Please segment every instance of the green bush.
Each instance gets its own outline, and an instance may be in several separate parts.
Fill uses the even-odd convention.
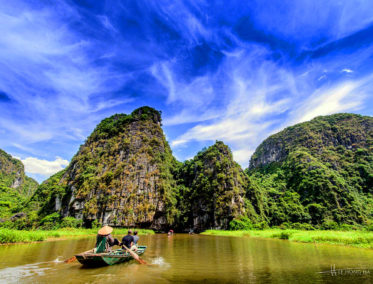
[[[255,229],[262,230],[269,228],[268,223],[264,221],[260,222],[255,224],[253,224],[253,228]]]
[[[322,230],[337,230],[339,227],[338,223],[334,221],[329,220],[325,220],[321,225],[322,226],[320,226]]]
[[[373,223],[369,225],[366,227],[367,232],[368,231],[372,231],[373,233]]]
[[[73,217],[66,217],[64,218],[63,218],[61,223],[60,224],[60,228],[64,228],[68,227],[73,228],[78,228],[82,227],[82,220],[77,219]]]
[[[53,230],[59,228],[59,224],[61,219],[61,217],[57,212],[53,213],[44,217],[40,222],[40,228],[44,230]]]
[[[45,230],[54,230],[59,228],[59,224],[58,223],[48,222],[44,222],[43,225],[40,226],[40,229]]]
[[[341,224],[343,225],[340,225],[338,229],[341,231],[345,231],[358,230],[358,227],[354,225],[345,224]]]
[[[293,223],[291,226],[292,229],[303,230],[315,230],[315,229],[311,224],[305,223]]]
[[[277,227],[283,230],[290,229],[292,228],[292,224],[288,222],[284,222],[279,226]]]
[[[0,224],[0,228],[15,229],[15,227],[14,222],[8,220],[4,222],[1,222]]]
[[[241,230],[251,230],[253,227],[253,225],[250,219],[246,217],[242,217],[238,219],[233,219],[229,224],[229,229],[232,230],[236,230],[234,231]]]
[[[56,211],[55,213],[53,213],[44,217],[41,221],[40,224],[43,225],[45,223],[49,222],[54,223],[58,223],[60,221],[61,217]]]
[[[103,227],[102,226],[102,225],[97,219],[93,221],[92,224],[92,229],[95,229]]]

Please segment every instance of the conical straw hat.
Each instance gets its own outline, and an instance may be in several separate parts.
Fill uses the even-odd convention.
[[[109,226],[105,226],[101,228],[98,232],[99,235],[109,235],[113,230],[113,228]]]

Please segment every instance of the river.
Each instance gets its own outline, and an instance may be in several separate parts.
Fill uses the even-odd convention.
[[[134,261],[107,267],[95,268],[84,268],[77,262],[67,264],[62,261],[77,253],[88,250],[94,246],[95,237],[52,241],[37,243],[0,246],[0,283],[7,283],[360,283],[373,283],[373,250],[329,245],[296,243],[283,240],[195,235],[177,234],[171,237],[161,234],[140,237],[140,244],[149,246],[142,258],[151,265],[140,265]]]

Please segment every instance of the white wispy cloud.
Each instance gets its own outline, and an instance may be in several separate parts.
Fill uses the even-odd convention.
[[[214,36],[213,32],[205,26],[202,22],[204,14],[201,10],[201,7],[207,7],[208,5],[203,1],[190,1],[189,5],[185,5],[182,1],[172,1],[171,3],[167,3],[159,1],[151,1],[147,3],[152,7],[154,11],[158,12],[162,18],[166,19],[168,25],[173,27],[184,38],[189,45],[195,45],[200,43],[202,39],[208,39]],[[197,17],[196,14],[191,12],[190,6],[193,6],[194,10],[201,17]]]
[[[293,124],[310,120],[316,116],[333,114],[334,113],[349,111],[356,111],[361,107],[369,92],[363,87],[370,83],[372,76],[367,76],[367,77],[359,80],[351,81],[344,81],[331,87],[318,89],[306,99],[300,103],[302,104],[294,110],[291,118],[286,124]]]
[[[37,153],[35,153],[33,148],[21,145],[17,143],[13,143],[12,146],[16,148],[24,151],[35,155]],[[22,159],[18,157],[14,157],[16,158],[20,160]]]
[[[66,167],[69,163],[68,161],[58,157],[57,156],[55,160],[51,161],[40,159],[33,157],[29,157],[20,160],[24,163],[25,168],[25,172],[27,173],[43,175],[43,176],[48,177],[56,173]]]
[[[242,149],[240,150],[232,151],[233,156],[234,160],[240,164],[244,165],[247,164],[248,158],[255,152],[252,150],[246,149]]]
[[[22,1],[12,1],[12,3],[0,2],[0,9],[0,65],[0,89],[11,96],[16,103],[10,109],[5,107],[1,108],[2,116],[0,126],[7,131],[8,135],[7,139],[2,141],[5,146],[15,136],[19,144],[25,145],[36,142],[65,138],[70,139],[78,132],[86,132],[86,128],[91,129],[100,117],[96,113],[128,102],[128,99],[91,100],[98,94],[105,94],[116,90],[125,81],[116,73],[111,71],[109,65],[96,65],[91,54],[97,51],[97,46],[69,26],[73,21],[79,21],[80,14],[70,6],[59,1],[55,6],[46,6],[42,8],[35,8]],[[80,140],[82,135],[77,135],[75,139]],[[70,131],[71,127],[78,131]]]
[[[359,30],[371,25],[373,18],[371,11],[373,7],[372,1],[347,1],[331,0],[326,3],[321,1],[273,1],[270,8],[266,2],[259,1],[254,4],[255,8],[252,14],[252,19],[260,29],[270,34],[281,35],[288,40],[299,41],[304,45],[310,47],[315,45],[316,41],[321,39],[327,43],[331,42],[350,35]]]
[[[345,68],[341,70],[342,74],[343,72],[346,73],[353,73],[353,70],[352,70],[348,68]]]
[[[216,110],[211,104],[216,98],[213,87],[213,83],[210,76],[202,76],[194,78],[191,82],[184,82],[173,73],[171,63],[162,62],[153,65],[150,70],[152,75],[168,90],[167,104],[171,106],[176,105],[181,106],[182,110],[177,112],[174,116],[165,118],[164,123],[166,125],[172,125],[191,122],[208,120],[217,117]],[[196,110],[200,110],[197,114]]]
[[[104,27],[110,31],[116,33],[118,33],[117,29],[113,26],[109,18],[105,15],[102,15],[98,16],[98,18],[101,22]]]

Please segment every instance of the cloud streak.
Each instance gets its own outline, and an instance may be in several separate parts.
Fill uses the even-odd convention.
[[[66,167],[69,163],[68,161],[58,157],[53,161],[44,160],[33,157],[28,157],[26,158],[21,160],[25,166],[25,171],[28,173],[42,175],[46,177],[50,177],[49,176],[54,174]]]
[[[291,122],[291,124],[298,123],[310,120],[316,116],[327,115],[340,112],[351,111],[355,111],[360,109],[367,95],[361,88],[372,78],[370,76],[362,80],[354,81],[346,81],[327,89],[316,90],[314,94],[311,95],[309,99],[305,100],[299,108],[294,113],[294,118]]]

